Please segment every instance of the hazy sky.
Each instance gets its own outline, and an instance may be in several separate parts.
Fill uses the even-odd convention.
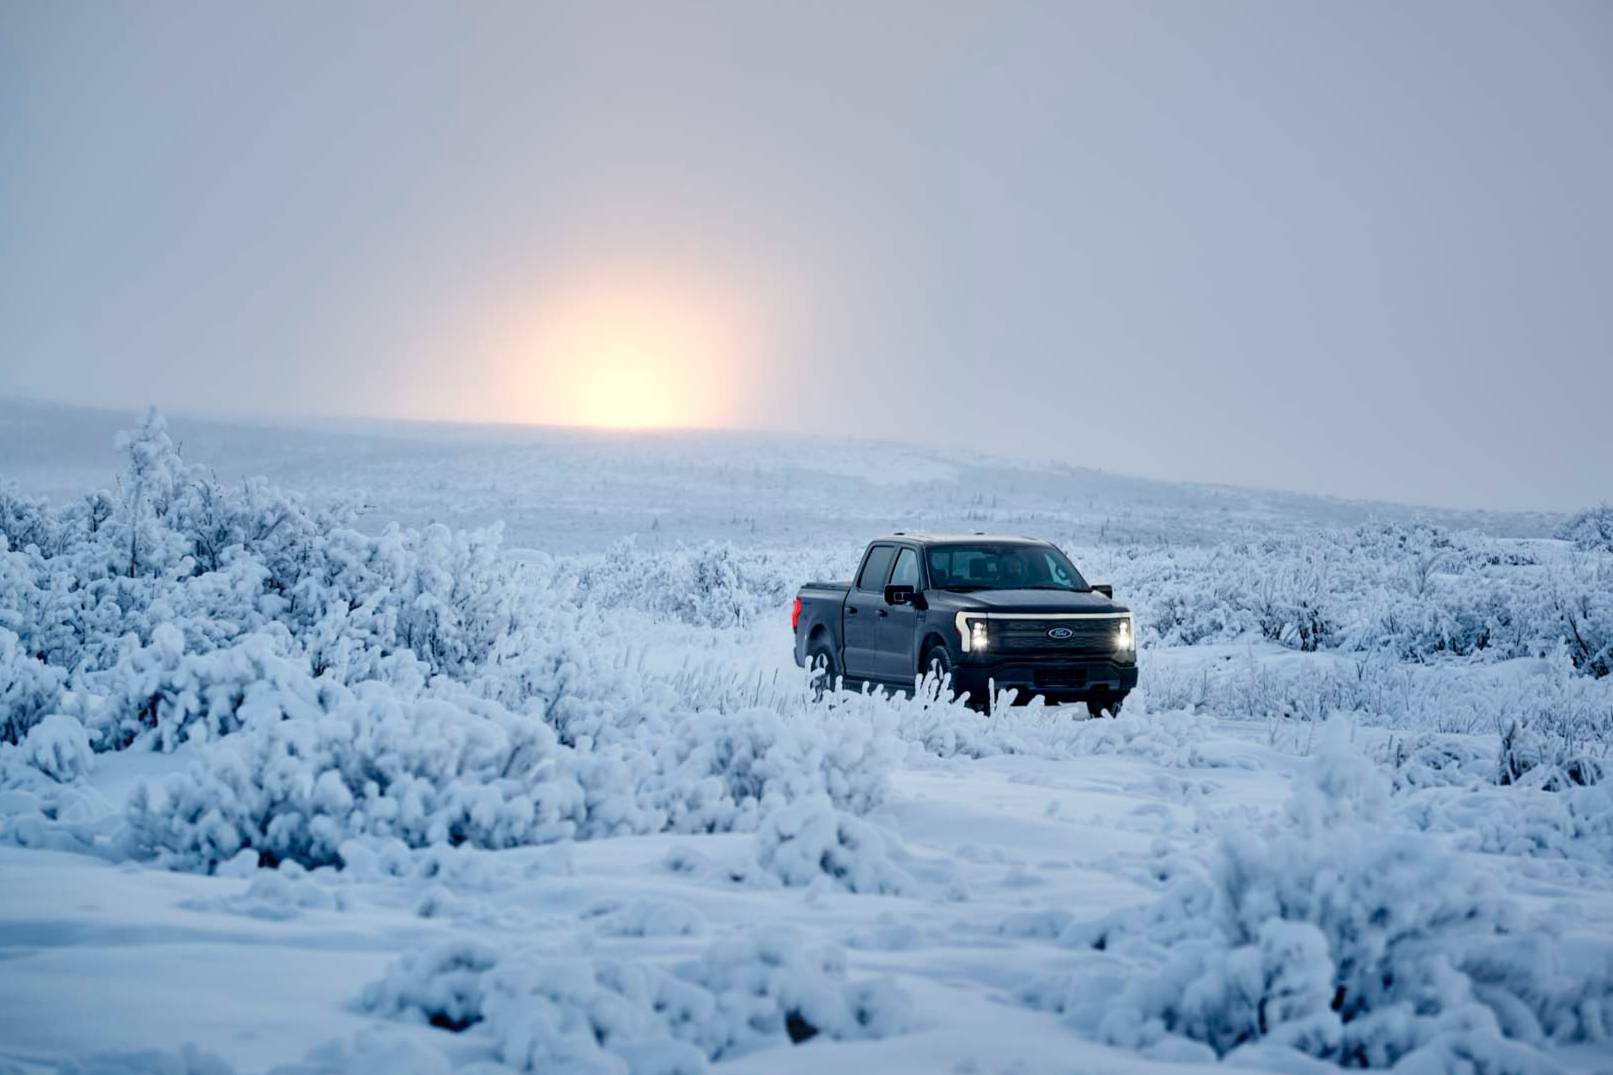
[[[177,409],[629,424],[664,422],[811,430],[943,443],[1148,474],[1462,506],[1569,507],[1613,496],[1613,3],[1341,3],[571,4],[56,3],[0,0],[0,394]]]

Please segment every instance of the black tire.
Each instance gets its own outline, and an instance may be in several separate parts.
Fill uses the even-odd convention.
[[[810,671],[823,673],[815,676],[812,682],[813,697],[815,701],[823,698],[826,693],[835,689],[836,683],[840,676],[835,660],[833,650],[826,642],[819,641],[812,644],[807,653],[807,667]]]
[[[944,689],[946,701],[956,696],[950,685],[950,677],[952,673],[952,665],[949,654],[943,645],[935,645],[926,651],[920,663],[920,676],[926,679],[933,677],[948,684]]]
[[[1125,695],[1113,698],[1107,698],[1089,699],[1086,703],[1089,714],[1092,718],[1098,718],[1104,716],[1106,711],[1110,717],[1118,717],[1123,706]]]

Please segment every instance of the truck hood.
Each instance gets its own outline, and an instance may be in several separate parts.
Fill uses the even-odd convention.
[[[932,608],[960,611],[1063,613],[1110,613],[1125,612],[1130,610],[1096,592],[1088,593],[1046,590],[983,590],[961,593],[931,589],[925,595]]]

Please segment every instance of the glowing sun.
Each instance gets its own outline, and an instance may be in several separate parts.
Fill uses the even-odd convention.
[[[518,409],[525,421],[613,428],[701,427],[723,423],[732,395],[729,387],[743,360],[745,325],[731,305],[690,288],[615,280],[548,292],[528,317],[508,357],[510,398],[498,402],[499,410]]]

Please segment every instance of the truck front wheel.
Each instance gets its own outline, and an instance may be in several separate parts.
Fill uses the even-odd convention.
[[[1102,697],[1091,699],[1086,702],[1090,717],[1095,718],[1101,717],[1107,712],[1110,717],[1118,717],[1126,695],[1113,696],[1115,697]]]
[[[948,700],[955,696],[950,683],[952,669],[950,657],[944,646],[936,645],[927,651],[920,665],[922,675],[926,681],[926,686],[931,679],[937,684],[939,693]]]

